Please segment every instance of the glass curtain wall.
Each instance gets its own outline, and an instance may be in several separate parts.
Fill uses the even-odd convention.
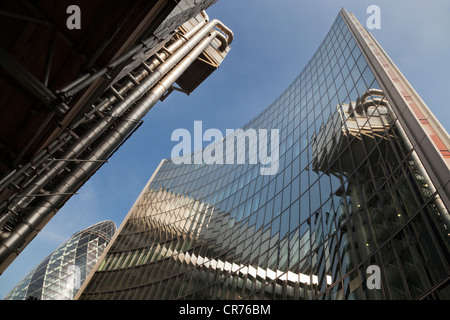
[[[273,175],[260,175],[261,164],[183,164],[176,164],[166,159],[126,221],[118,237],[82,294],[80,299],[387,299],[450,298],[450,289],[444,284],[449,275],[449,239],[435,198],[436,194],[396,118],[386,97],[340,13],[322,43],[302,72],[276,100],[242,129],[279,129],[279,171]],[[370,275],[366,270],[374,265],[380,268],[381,284],[380,289],[369,289],[367,282]],[[245,145],[247,151],[252,150],[250,139]]]
[[[5,298],[5,300],[69,300],[73,299],[81,285],[96,263],[108,244],[116,230],[116,224],[112,221],[103,221],[76,233],[45,258],[42,262],[26,275],[10,293]]]

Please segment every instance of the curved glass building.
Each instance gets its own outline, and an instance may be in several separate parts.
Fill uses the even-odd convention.
[[[117,228],[113,221],[103,221],[76,233],[49,255],[36,267],[23,278],[19,283],[5,298],[5,300],[68,300],[73,299],[85,279],[110,241]]]
[[[76,298],[81,299],[439,299],[450,298],[449,278],[450,274],[449,204],[450,158],[448,135],[372,36],[359,23],[353,15],[342,9],[322,43],[304,69],[286,90],[264,111],[242,128],[249,138],[234,144],[232,135],[214,143],[235,146],[227,149],[222,158],[235,160],[233,165],[217,156],[214,163],[195,162],[196,153],[182,161],[163,160],[125,219],[118,232]],[[262,174],[267,166],[250,160],[259,152],[257,144],[269,146],[272,156],[272,174]],[[263,136],[260,130],[278,130],[279,135]],[[246,161],[238,162],[243,149]],[[259,132],[259,141],[250,132]]]

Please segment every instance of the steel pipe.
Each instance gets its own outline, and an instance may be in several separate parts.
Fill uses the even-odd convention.
[[[100,165],[95,162],[82,162],[74,169],[69,176],[65,177],[52,192],[55,195],[49,196],[38,203],[35,207],[11,233],[0,245],[0,273],[5,269],[11,255],[16,254],[16,250],[29,240],[42,224],[47,220],[48,216],[57,212],[62,204],[68,200],[64,193],[72,193],[82,185],[87,178],[97,170]],[[91,153],[88,159],[107,159],[110,154],[133,129],[136,123],[142,119],[145,115],[192,63],[210,44],[216,37],[220,37],[219,31],[214,31],[210,36],[204,39],[172,70],[155,86],[129,114],[112,129],[109,135],[105,137]]]
[[[33,166],[42,164],[47,159],[44,159],[45,155],[52,154],[55,150],[59,148],[60,141],[64,141],[70,135],[66,132],[64,132],[45,150],[43,150],[30,161],[25,164],[22,168],[15,170],[6,177],[0,182],[0,190],[2,190],[12,182],[16,183],[16,184],[22,180],[22,175]],[[200,22],[194,27],[183,35],[183,38],[174,41],[167,49],[171,52],[176,50],[186,41],[200,30],[209,20],[209,16],[203,10],[201,14],[205,20]],[[102,112],[108,108],[117,101],[116,97],[112,94],[106,98],[96,107],[86,114],[86,119],[97,111]],[[58,92],[62,92],[67,91],[82,82],[87,80],[90,76],[89,74],[85,74],[70,84],[69,84],[57,91]],[[131,81],[128,81],[119,88],[118,90],[119,94],[123,95],[136,84]],[[141,81],[144,77],[148,75],[149,71],[144,68],[135,77],[136,81]],[[85,121],[84,117],[71,126],[72,129],[77,127]],[[151,67],[154,68],[159,65],[159,61],[155,58],[151,63]],[[167,51],[163,51],[161,54],[164,60],[168,55]],[[0,226],[3,225],[0,220]]]
[[[59,95],[63,97],[63,99],[67,99],[72,96],[79,92],[99,78],[103,76],[111,69],[119,65],[146,47],[148,43],[154,39],[154,35],[150,37],[114,61],[109,65],[101,69],[95,73],[86,77],[86,74],[80,77],[85,79],[81,80],[74,80],[75,85],[67,85],[66,88],[70,88],[65,90],[59,90]],[[203,22],[197,25],[191,32],[186,33],[186,38],[198,31],[204,24]],[[207,19],[204,20],[207,21]]]
[[[162,65],[156,59],[152,62],[151,67],[159,66],[155,68],[151,74],[134,89],[131,93],[127,95],[125,99],[116,104],[110,115],[100,120],[98,124],[89,131],[68,150],[64,154],[61,158],[75,158],[106,130],[111,123],[124,112],[165,74],[199,42],[203,38],[209,33],[213,26],[209,24],[202,29],[202,26],[193,28],[189,33],[192,37],[183,46],[184,41],[180,39],[176,41],[169,47],[171,52],[177,49]],[[24,194],[36,193],[37,190],[41,188],[68,164],[65,162],[59,162],[55,164],[29,188]],[[23,197],[12,205],[13,210],[18,206],[23,206],[32,201],[30,198]],[[218,25],[220,21],[214,20],[214,25]]]
[[[43,163],[46,160],[42,158],[48,153],[46,150],[42,150],[33,160],[27,163],[21,168],[12,172],[0,181],[0,190],[3,190],[6,186],[20,178],[24,172],[32,166]],[[186,41],[201,29],[209,20],[207,13],[203,12],[204,21],[202,21],[184,35],[184,38],[174,41],[167,49],[172,52],[178,49]],[[102,112],[116,102],[117,98],[112,94],[106,98],[95,108],[87,113],[86,117],[89,117],[97,111]],[[58,92],[64,92],[69,90],[75,86],[87,80],[90,76],[89,74],[85,74],[70,84],[69,84],[57,91]],[[132,81],[127,81],[116,91],[122,95],[137,84]],[[138,74],[134,76],[134,80],[140,81],[150,73],[143,67]],[[56,141],[63,141],[68,136],[68,132],[63,132]],[[159,61],[155,58],[151,63],[152,68],[158,67]],[[71,128],[75,128],[85,121],[85,119],[80,119]],[[162,54],[164,60],[168,54],[165,50]],[[54,143],[47,148],[50,150],[54,149]],[[3,225],[0,220],[0,226]]]

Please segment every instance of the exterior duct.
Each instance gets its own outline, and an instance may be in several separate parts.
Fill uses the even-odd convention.
[[[165,62],[158,67],[141,83],[134,90],[115,106],[111,114],[102,119],[98,125],[77,141],[73,147],[62,156],[63,159],[76,157],[88,147],[116,120],[138,99],[142,98],[153,85],[154,87],[137,106],[132,109],[108,134],[92,151],[90,158],[94,160],[107,158],[151,108],[164,94],[192,63],[211,43],[216,38],[222,42],[220,48],[225,50],[233,39],[233,33],[218,20],[211,20],[176,52],[169,56]],[[52,190],[52,195],[47,196],[35,206],[33,210],[21,221],[1,244],[0,249],[0,273],[4,270],[24,244],[28,243],[37,232],[64,203],[69,198],[68,194],[79,188],[100,166],[95,160],[81,163]],[[67,166],[66,161],[61,161],[54,164],[50,170],[28,189],[28,195],[39,190],[52,178]],[[14,209],[32,201],[24,197],[13,206]],[[215,26],[227,33],[228,39],[217,31],[211,31]],[[175,42],[176,46],[181,46],[183,42]],[[164,78],[160,80],[167,72],[169,72]],[[155,86],[157,81],[161,81]]]
[[[213,20],[204,27],[204,23],[200,24],[185,35],[193,37],[186,43],[182,38],[176,41],[167,49],[170,51],[180,50],[174,53],[162,64],[155,58],[147,68],[157,68],[129,94],[125,98],[116,105],[110,115],[104,118],[94,127],[64,153],[60,158],[67,159],[75,158],[89,146],[102,134],[115,119],[119,117],[138,99],[142,97],[145,93],[150,88],[183,57],[203,38],[216,26],[222,26],[221,28],[226,29],[221,22],[217,20]],[[67,161],[58,161],[31,186],[23,194],[27,195],[34,194],[67,165]],[[18,201],[11,204],[10,207],[13,211],[18,207],[24,206],[32,201],[33,197],[23,197]],[[225,40],[223,36],[216,34],[226,46],[231,42]],[[166,58],[169,53],[163,52],[161,57]],[[106,103],[102,108],[106,108],[110,104]]]
[[[66,86],[66,91],[60,91],[58,94],[63,101],[73,96],[92,83],[97,79],[103,76],[108,72],[109,68],[114,67],[125,61],[137,53],[143,48],[145,48],[145,40],[144,43],[138,46],[129,52],[125,55],[115,61],[107,68],[106,67],[100,70],[96,73],[85,79],[86,75],[82,76],[83,80],[78,79],[74,81],[74,85],[70,86],[71,85]],[[215,19],[210,22],[210,29],[214,28],[215,26],[223,32],[228,36],[228,43],[230,44],[233,39],[233,34],[231,30],[224,25],[218,20]],[[209,19],[205,12],[203,15],[206,22]],[[221,50],[225,50],[226,46],[221,48]],[[196,31],[194,29],[194,34]],[[185,35],[186,37],[189,35]]]
[[[56,149],[58,149],[61,142],[65,142],[70,135],[68,132],[63,132],[48,148],[41,151],[34,159],[27,163],[19,169],[14,170],[0,181],[0,191],[6,187],[11,183],[16,183],[22,179],[25,172],[31,168],[46,161],[48,154],[53,154]],[[188,31],[179,39],[170,45],[167,50],[162,52],[161,55],[163,59],[167,58],[169,52],[173,52],[177,50],[188,40],[202,28],[210,19],[204,10],[199,14],[201,14],[205,21],[200,21],[195,27]],[[117,98],[113,95],[106,98],[98,105],[85,115],[85,117],[81,119],[71,127],[75,128],[85,121],[85,119],[90,117],[97,111],[102,112],[108,108],[114,103],[117,102]],[[150,73],[144,68],[138,73],[132,81],[129,81],[122,85],[120,89],[117,89],[118,93],[122,95],[130,90],[133,86],[137,85],[136,81],[141,81]],[[84,81],[88,81],[90,74],[85,74],[71,83],[62,88],[57,91],[61,93],[68,91]],[[3,216],[0,220],[0,227],[9,219],[9,216]],[[159,61],[155,58],[151,64],[154,68],[159,65]],[[5,201],[0,209],[3,210],[6,205]],[[88,85],[85,82],[83,86]]]
[[[67,159],[75,158],[89,146],[113,123],[115,119],[119,117],[138,99],[153,85],[169,70],[177,63],[180,58],[186,54],[187,49],[185,49],[180,53],[178,52],[171,56],[171,58],[154,70],[152,74],[141,83],[123,100],[116,105],[110,115],[103,118],[88,132],[70,147],[60,158]],[[25,193],[27,195],[36,193],[51,179],[67,166],[67,161],[59,161],[54,163],[46,173],[42,175],[29,187]],[[32,197],[22,197],[19,201],[9,206],[12,210],[26,205],[32,201]],[[196,39],[191,40],[195,41]]]
[[[46,155],[54,153],[48,151],[60,148],[59,147],[59,142],[63,141],[69,136],[69,132],[64,132],[61,136],[46,149],[41,151],[34,159],[19,169],[14,171],[0,182],[0,189],[2,189],[12,182],[21,177],[23,173],[31,167],[46,160]],[[187,32],[179,39],[174,42],[164,50],[161,52],[160,56],[163,60],[169,57],[169,52],[174,52],[180,48],[187,40],[193,37],[200,29],[204,28],[203,35],[207,33],[208,26],[205,26],[209,19],[206,13],[204,11],[202,15],[205,20],[200,22],[193,28]],[[218,20],[213,20],[209,25],[210,30],[216,26],[221,30],[225,31],[228,37],[226,42],[222,36],[222,44],[221,48],[225,47],[230,44],[233,38],[233,33]],[[113,94],[85,116],[88,117],[92,115],[96,111],[102,112],[111,106],[118,99]],[[140,81],[149,74],[149,70],[156,68],[160,63],[159,59],[154,59],[149,66],[145,65],[138,76],[136,80]],[[121,94],[123,94],[129,90],[130,86],[125,85],[117,91]],[[76,127],[85,119],[81,119],[74,127]],[[80,83],[80,80],[76,80],[75,83]],[[62,158],[68,158],[71,156],[65,156]],[[0,219],[0,226],[3,224]],[[166,70],[171,68],[169,65]],[[132,85],[131,80],[128,84]],[[158,70],[154,70],[155,73]],[[69,85],[65,87],[71,87]]]

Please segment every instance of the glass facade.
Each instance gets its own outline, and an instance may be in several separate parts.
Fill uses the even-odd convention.
[[[5,300],[72,300],[84,281],[107,246],[116,230],[116,224],[112,221],[103,221],[74,234],[70,239],[65,242],[49,255],[36,267],[23,278],[19,283],[5,298]]]
[[[279,129],[279,171],[273,175],[260,175],[261,164],[176,164],[168,158],[162,162],[122,225],[120,232],[81,293],[79,299],[420,299],[450,299],[450,290],[446,282],[450,276],[449,260],[450,244],[446,221],[448,213],[392,108],[392,103],[383,90],[341,12],[315,54],[297,78],[269,107],[241,129]],[[380,287],[374,288],[368,285],[372,275],[369,266],[379,267]],[[247,151],[253,150],[250,140],[244,144]]]

